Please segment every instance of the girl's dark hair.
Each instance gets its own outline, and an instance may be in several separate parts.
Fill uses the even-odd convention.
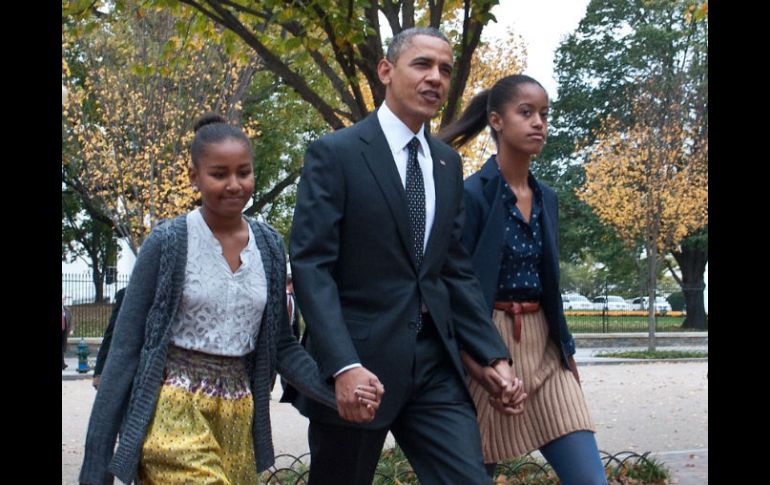
[[[520,85],[530,83],[538,85],[545,91],[542,85],[533,78],[522,74],[517,74],[504,77],[497,81],[492,88],[485,90],[474,96],[460,117],[445,127],[438,133],[437,137],[455,148],[460,148],[471,140],[488,125],[488,113],[493,112],[502,113],[504,105],[512,100],[518,94]],[[492,139],[497,143],[497,133],[491,129]]]
[[[234,139],[243,142],[253,156],[250,140],[240,128],[234,125],[228,124],[225,118],[217,114],[211,113],[206,113],[197,120],[194,125],[195,135],[191,145],[191,153],[193,166],[197,167],[200,159],[204,154],[207,146],[211,144],[221,142],[227,139]]]

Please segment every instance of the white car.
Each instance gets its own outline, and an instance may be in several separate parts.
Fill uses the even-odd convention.
[[[625,301],[622,297],[614,295],[608,295],[605,302],[605,296],[600,296],[596,297],[592,300],[593,304],[593,309],[601,311],[605,309],[605,308],[610,311],[631,311],[631,304]]]
[[[590,300],[586,297],[582,295],[575,293],[562,294],[563,310],[592,310],[593,306]]]
[[[655,311],[657,312],[664,313],[672,311],[670,304],[663,297],[657,296],[655,299]],[[646,310],[648,307],[649,297],[637,297],[631,301],[632,308],[635,310]]]

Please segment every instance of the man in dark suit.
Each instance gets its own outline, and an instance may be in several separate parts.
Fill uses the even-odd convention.
[[[306,347],[318,362],[322,376],[334,381],[339,415],[298,394],[287,393],[301,413],[310,418],[309,441],[311,456],[310,485],[370,484],[388,429],[394,435],[424,485],[492,483],[484,470],[475,411],[464,381],[458,348],[466,351],[487,370],[487,389],[494,393],[498,407],[509,413],[520,413],[524,394],[511,374],[508,351],[490,321],[481,291],[461,242],[463,185],[460,155],[425,132],[424,124],[434,117],[445,100],[453,67],[452,49],[443,34],[434,29],[409,29],[395,36],[378,68],[379,79],[386,85],[386,98],[379,110],[353,126],[325,136],[308,146],[289,241],[296,296],[306,324]],[[356,387],[379,377],[386,391],[375,418],[369,423],[357,403]]]

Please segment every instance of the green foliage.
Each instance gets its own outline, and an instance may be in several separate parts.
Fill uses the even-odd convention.
[[[655,74],[671,80],[683,78],[690,87],[694,107],[707,107],[707,4],[689,8],[693,2],[688,0],[592,0],[576,31],[564,39],[556,52],[555,70],[559,83],[559,97],[551,105],[551,123],[548,142],[533,168],[534,173],[557,191],[560,204],[560,246],[562,258],[574,263],[583,260],[591,253],[595,262],[604,263],[612,273],[638,276],[638,263],[642,245],[640,240],[632,247],[625,246],[608,225],[602,224],[585,203],[577,199],[575,189],[582,186],[585,179],[582,154],[576,150],[578,143],[590,142],[601,120],[610,114],[623,123],[631,124],[631,101],[640,86],[639,80]],[[698,22],[690,22],[690,10],[697,12]]]
[[[151,150],[158,151],[160,157],[170,159],[182,152],[183,185],[187,188],[186,167],[189,162],[188,148],[192,121],[205,111],[218,111],[233,122],[240,124],[255,142],[254,172],[256,177],[254,202],[249,214],[261,213],[284,232],[288,232],[290,210],[293,205],[293,191],[307,139],[319,136],[324,125],[315,113],[269,71],[257,71],[257,77],[250,81],[250,76],[256,69],[250,57],[254,55],[236,34],[212,23],[200,14],[190,15],[190,10],[179,6],[178,2],[156,2],[154,7],[134,2],[122,3],[112,9],[109,16],[97,15],[91,10],[64,18],[63,79],[71,89],[89,93],[77,110],[83,122],[107,133],[121,133],[122,138],[114,141],[117,153],[136,152],[138,156]],[[103,114],[105,99],[94,94],[105,87],[93,73],[103,68],[132,74],[138,85],[108,88],[122,93],[137,90],[153,93],[172,91],[161,108],[137,101],[134,105],[146,110],[149,127],[137,122],[128,122],[128,109],[113,110],[124,114],[125,121],[106,120]],[[120,219],[119,215],[105,207],[83,182],[93,179],[95,170],[84,162],[86,152],[73,135],[72,123],[63,122],[63,181],[72,192],[90,200],[90,207],[102,219]],[[178,143],[165,140],[147,144],[151,130],[166,134],[178,129],[186,139]],[[175,109],[171,120],[152,118]],[[237,72],[228,68],[236,62],[245,67]],[[202,106],[217,95],[223,96],[218,102]],[[227,86],[211,87],[220,80],[227,82]],[[125,195],[134,201],[137,191]],[[198,66],[196,74],[178,74],[188,72]],[[144,27],[148,23],[154,26],[148,33]],[[83,27],[84,23],[96,29],[87,31]],[[254,121],[260,127],[259,132],[253,131]],[[178,208],[182,212],[193,205]]]
[[[220,25],[241,38],[263,60],[264,66],[299,94],[310,110],[315,110],[329,127],[337,129],[361,119],[384,99],[384,88],[376,73],[377,62],[383,57],[383,35],[380,28],[387,25],[392,33],[398,33],[407,25],[425,26],[431,24],[448,30],[450,39],[456,44],[458,75],[453,77],[448,103],[452,118],[467,82],[467,73],[483,27],[495,18],[489,12],[500,0],[483,0],[428,2],[413,0],[390,2],[315,0],[311,2],[261,0],[244,3],[213,0],[151,0],[150,5],[175,11],[181,4],[187,12],[196,12],[207,22]]]
[[[594,355],[598,357],[627,358],[636,359],[673,359],[696,358],[708,358],[708,352],[692,351],[664,350],[657,350],[655,351],[634,351],[612,352],[601,352]]]
[[[556,485],[560,483],[552,469],[543,459],[527,455],[503,461],[497,466],[494,483],[498,485]],[[634,459],[626,459],[620,464],[611,465],[606,468],[605,472],[609,480],[616,480],[612,484],[657,485],[663,485],[670,474],[662,463],[654,459],[644,456]],[[374,485],[415,485],[419,483],[402,451],[398,446],[382,451],[375,474]],[[633,478],[638,481],[628,481]]]
[[[657,458],[647,457],[645,459],[636,461],[631,464],[626,463],[617,467],[608,474],[608,479],[614,480],[619,485],[627,484],[629,485],[636,484],[665,485],[670,477],[670,472]]]
[[[560,263],[561,282],[560,287],[563,293],[574,292],[579,293],[590,298],[608,293],[626,298],[632,298],[642,295],[647,295],[647,284],[644,276],[646,269],[646,258],[638,257],[638,250],[631,251],[624,244],[613,244],[617,241],[609,237],[601,240],[607,244],[591,252],[587,251],[581,252],[581,257],[573,262],[562,259]],[[657,268],[658,278],[658,293],[667,293],[669,288],[675,285],[673,279],[665,274],[666,269],[661,265]],[[611,266],[599,261],[613,261]]]
[[[109,265],[115,267],[120,249],[114,234],[112,226],[99,220],[84,210],[81,199],[75,194],[65,190],[62,194],[62,261],[73,262],[78,258],[86,263],[91,270],[96,276],[96,283],[95,293],[99,299],[102,294],[102,290],[98,283],[102,281]]]
[[[258,71],[255,75],[244,103],[244,118],[252,120],[258,124],[260,133],[259,141],[253,145],[254,153],[255,193],[256,204],[245,211],[249,214],[260,214],[288,240],[296,193],[296,183],[302,164],[304,152],[309,142],[321,136],[328,128],[317,112],[308,109],[306,103],[292,90],[283,84],[270,71]],[[285,179],[288,183],[285,189],[271,197],[263,200],[276,185]]]
[[[684,311],[685,302],[683,292],[679,291],[670,294],[667,299],[673,311]]]
[[[582,333],[603,333],[610,332],[614,333],[647,332],[648,328],[647,316],[640,316],[618,315],[611,314],[602,319],[601,312],[590,312],[594,315],[584,315],[588,312],[575,312],[567,311],[565,316],[570,330],[573,334]],[[663,316],[657,313],[656,320],[656,332],[680,332],[684,330],[681,327],[684,317]]]
[[[419,483],[413,471],[411,466],[402,450],[398,445],[393,447],[382,450],[380,458],[376,468],[373,485],[389,485],[393,484],[395,479],[403,485]]]

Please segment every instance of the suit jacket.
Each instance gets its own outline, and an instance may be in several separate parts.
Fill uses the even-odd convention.
[[[386,392],[374,421],[365,426],[371,428],[389,426],[409,396],[416,336],[418,290],[435,323],[439,337],[459,375],[465,374],[457,351],[460,346],[485,366],[496,358],[509,358],[509,353],[492,324],[467,254],[460,241],[463,216],[462,168],[459,155],[444,143],[426,135],[433,161],[436,197],[435,217],[419,272],[415,262],[405,194],[392,154],[376,113],[352,126],[324,136],[308,147],[299,184],[290,241],[291,264],[297,300],[306,324],[306,347],[319,364],[322,377],[329,379],[343,367],[358,362],[377,375],[384,385]],[[312,419],[340,425],[353,425],[340,419],[336,413],[316,405],[304,397],[288,394],[298,409]]]
[[[493,308],[501,262],[504,237],[505,208],[502,199],[500,180],[501,176],[494,155],[479,170],[465,181],[465,198],[466,216],[462,240],[464,245],[471,254],[473,267],[483,290],[487,313],[491,315]],[[568,368],[567,357],[575,353],[574,340],[566,324],[559,287],[558,200],[555,192],[550,187],[537,180],[543,196],[542,226],[543,230],[543,256],[541,261],[540,276],[543,292],[541,305],[549,325],[549,336],[561,350],[563,364]]]

